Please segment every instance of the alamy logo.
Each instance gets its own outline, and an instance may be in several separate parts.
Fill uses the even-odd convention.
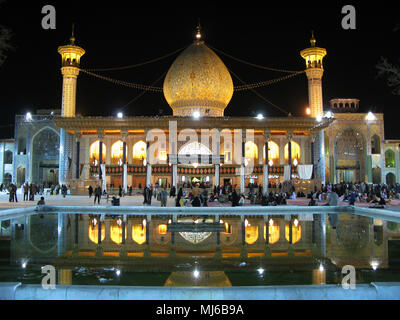
[[[346,274],[342,279],[342,288],[347,290],[348,289],[355,289],[356,287],[356,274],[355,267],[351,265],[344,265],[342,269],[342,274]]]
[[[342,14],[346,14],[342,19],[341,24],[343,29],[347,30],[350,29],[356,29],[356,11],[354,6],[350,5],[345,5],[344,7],[343,5],[341,12]]]
[[[56,287],[56,271],[54,266],[50,265],[46,265],[41,268],[43,274],[46,274],[42,279],[41,285],[42,283],[42,288],[46,290],[51,289],[55,289]]]
[[[45,5],[44,7],[43,5],[41,12],[42,14],[46,14],[42,19],[41,24],[43,29],[47,30],[48,29],[56,29],[56,10],[54,6],[50,5]]]

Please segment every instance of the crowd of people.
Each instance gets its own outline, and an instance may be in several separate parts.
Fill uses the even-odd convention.
[[[23,201],[35,201],[35,195],[44,195],[46,188],[44,183],[40,184],[25,182],[20,188],[23,195]],[[7,191],[9,192],[9,202],[18,202],[17,193],[18,189],[15,183],[9,183],[7,189],[2,183],[0,186],[0,192]],[[50,195],[57,195],[61,193],[64,198],[68,193],[68,186],[64,184],[58,185],[50,184],[48,189],[46,193]]]
[[[167,206],[168,198],[173,198],[176,207],[192,206],[197,207],[208,206],[210,202],[226,203],[233,206],[243,206],[246,201],[250,204],[268,206],[286,205],[288,199],[309,198],[308,206],[315,206],[322,201],[328,201],[327,205],[337,205],[339,201],[348,202],[349,205],[353,205],[357,202],[367,203],[376,208],[383,207],[394,199],[400,199],[400,184],[389,185],[385,184],[351,183],[343,183],[322,185],[319,189],[315,185],[314,190],[306,194],[301,191],[296,192],[294,185],[288,180],[278,185],[268,186],[269,192],[264,194],[262,186],[255,183],[248,184],[247,193],[241,194],[238,190],[238,185],[226,184],[212,188],[204,183],[192,183],[188,189],[183,185],[176,189],[173,185],[168,192],[165,186],[160,187],[158,183],[146,186],[143,190],[143,205],[151,205],[153,199],[160,202],[161,206]],[[35,195],[56,195],[61,194],[64,198],[68,193],[69,187],[65,184],[59,185],[50,184],[46,191],[44,184],[26,183],[21,186],[21,192],[23,196],[23,201],[35,201]],[[104,189],[104,192],[99,184],[95,188],[88,186],[89,199],[94,195],[94,204],[99,204],[102,196],[110,197]],[[7,188],[1,183],[0,191],[9,191],[9,202],[18,202],[17,193],[18,187],[13,183],[9,183]],[[125,195],[120,185],[118,191],[119,198],[112,201],[115,206],[121,197]],[[132,195],[132,186],[129,186],[127,194]]]

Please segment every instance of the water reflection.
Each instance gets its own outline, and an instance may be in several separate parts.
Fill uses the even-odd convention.
[[[292,274],[308,273],[306,283],[322,284],[327,282],[327,271],[339,273],[342,266],[350,264],[358,268],[383,269],[388,267],[388,240],[400,236],[400,228],[392,222],[349,214],[320,214],[241,216],[227,215],[221,216],[195,216],[145,215],[141,216],[64,214],[34,215],[16,219],[9,223],[11,243],[11,263],[20,266],[22,261],[29,261],[28,266],[34,264],[51,264],[57,267],[59,284],[70,284],[75,279],[93,278],[100,283],[114,283],[121,280],[127,272],[148,272],[167,285],[198,285],[207,283],[217,285],[230,285],[234,279],[251,274],[259,281],[267,281],[275,271],[282,278],[292,279]]]

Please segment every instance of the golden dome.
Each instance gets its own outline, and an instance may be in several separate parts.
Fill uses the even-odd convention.
[[[196,41],[179,55],[170,68],[165,78],[163,86],[163,90],[165,98],[172,109],[174,116],[191,116],[197,110],[201,116],[223,116],[224,110],[233,96],[233,83],[230,75],[226,67],[220,58],[209,48],[205,45],[203,41]]]

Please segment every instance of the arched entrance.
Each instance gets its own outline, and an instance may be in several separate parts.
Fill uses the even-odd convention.
[[[178,183],[185,187],[189,187],[192,185],[200,184],[204,184],[207,186],[213,184],[213,176],[211,175],[209,170],[203,170],[206,168],[211,168],[212,165],[207,165],[195,163],[193,164],[179,165],[178,174]],[[182,146],[177,155],[183,157],[189,155],[212,155],[211,150],[203,144],[198,142],[191,142]]]
[[[363,180],[365,169],[365,144],[362,135],[353,128],[348,128],[343,130],[336,136],[335,143],[335,158],[336,180],[337,183],[344,182],[358,182]]]
[[[378,184],[382,183],[382,169],[378,166],[376,166],[372,168],[372,180],[373,184]]]
[[[18,187],[22,185],[25,181],[26,174],[26,170],[24,166],[23,168],[22,166],[17,168],[17,185]]]
[[[58,184],[58,174],[56,179],[53,178],[55,170],[58,170],[59,164],[59,154],[60,142],[59,135],[54,129],[47,127],[40,131],[34,136],[32,141],[31,174],[30,182],[37,183],[44,183],[46,187],[51,184]],[[52,169],[53,173],[50,172]]]
[[[396,178],[394,174],[390,172],[390,174],[389,172],[386,176],[386,184],[389,185],[394,185],[396,182]]]

